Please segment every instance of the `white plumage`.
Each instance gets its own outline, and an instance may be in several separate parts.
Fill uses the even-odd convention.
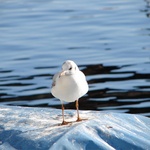
[[[77,121],[79,121],[81,120],[79,116],[78,107],[78,99],[84,95],[88,92],[88,85],[84,74],[80,71],[78,67],[73,61],[69,60],[68,60],[64,62],[62,66],[62,71],[54,75],[53,80],[51,91],[52,95],[57,98],[61,100],[62,104],[62,110],[63,120],[62,124],[66,124],[66,122],[64,120],[64,110],[63,101],[68,102],[72,102],[76,101],[76,107],[78,116],[77,117]]]

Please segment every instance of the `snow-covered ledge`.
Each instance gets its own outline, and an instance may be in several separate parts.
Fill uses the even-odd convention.
[[[81,117],[89,119],[81,122],[74,122],[67,125],[62,126],[58,125],[62,122],[61,110],[44,108],[31,108],[12,106],[0,106],[0,150],[58,150],[86,150],[115,150],[113,149],[122,150],[150,150],[150,118],[138,115],[133,115],[121,113],[112,113],[89,111],[80,111]],[[76,110],[65,110],[65,117],[67,121],[75,121],[76,117]]]

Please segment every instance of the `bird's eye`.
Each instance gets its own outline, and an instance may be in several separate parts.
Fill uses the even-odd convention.
[[[71,70],[73,68],[71,67],[68,69]]]

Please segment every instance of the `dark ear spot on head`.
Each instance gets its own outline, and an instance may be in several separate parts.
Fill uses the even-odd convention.
[[[69,70],[72,70],[72,67],[70,67]]]

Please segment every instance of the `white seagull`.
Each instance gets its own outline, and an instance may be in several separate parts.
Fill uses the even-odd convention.
[[[62,66],[62,71],[61,71],[54,75],[52,84],[51,91],[52,95],[60,100],[62,104],[62,120],[63,118],[62,125],[68,124],[67,123],[64,118],[64,110],[63,101],[68,102],[72,102],[76,101],[77,119],[76,121],[80,121],[83,120],[79,117],[78,100],[78,99],[84,95],[88,92],[88,83],[87,83],[85,75],[80,71],[78,67],[75,63],[76,62],[70,61],[72,60],[68,60],[64,62]]]

